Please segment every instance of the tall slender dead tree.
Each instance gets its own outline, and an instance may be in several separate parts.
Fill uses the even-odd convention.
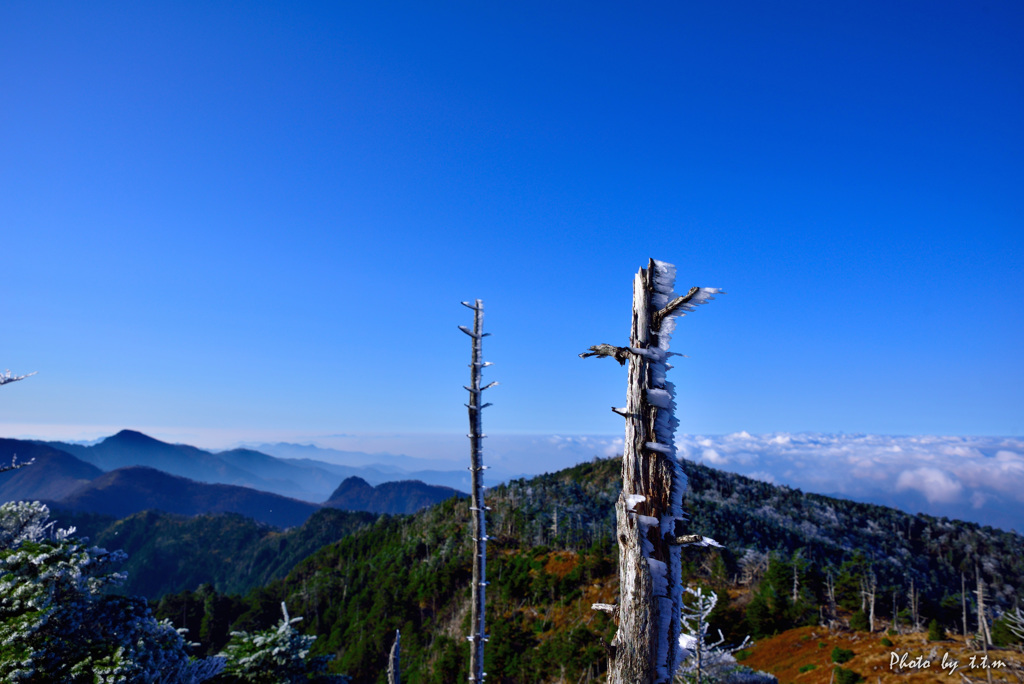
[[[877,578],[873,570],[868,575],[860,578],[860,588],[862,600],[862,610],[868,608],[869,631],[874,633],[875,615],[875,606],[877,591]]]
[[[471,375],[471,385],[464,388],[469,391],[470,403],[466,405],[468,409],[470,427],[472,496],[471,501],[472,523],[472,537],[474,542],[471,622],[473,632],[467,637],[471,644],[469,682],[483,682],[486,675],[483,669],[484,657],[484,644],[487,640],[485,628],[486,548],[486,511],[490,509],[485,506],[484,499],[483,470],[487,467],[482,465],[482,440],[485,436],[482,430],[482,409],[492,404],[481,404],[481,396],[483,391],[497,384],[493,382],[481,387],[481,370],[492,363],[482,361],[482,338],[490,334],[482,332],[484,311],[482,300],[476,299],[475,304],[461,303],[474,311],[474,324],[472,332],[464,326],[458,327],[472,339]]]
[[[400,631],[396,629],[396,635],[395,640],[389,654],[388,669],[387,674],[388,680],[388,684],[401,684],[400,667]]]
[[[921,631],[919,608],[919,593],[915,585],[914,579],[911,578],[908,598],[914,632]]]
[[[984,650],[987,656],[988,645],[992,643],[990,628],[988,622],[988,618],[986,604],[986,594],[984,581],[978,567],[977,562],[975,562],[977,608],[978,626],[979,637],[983,642]]]
[[[682,498],[687,482],[675,455],[674,432],[678,422],[674,416],[673,384],[666,380],[669,340],[677,317],[712,299],[719,289],[694,287],[684,296],[674,294],[675,266],[651,259],[646,269],[640,269],[634,278],[632,321],[629,346],[595,345],[580,357],[612,357],[622,365],[629,361],[627,407],[611,409],[626,418],[622,473],[623,489],[616,503],[620,593],[618,607],[596,604],[594,608],[617,613],[618,630],[610,647],[611,663],[608,681],[613,684],[653,684],[671,681],[684,655],[679,644],[682,595],[680,557],[682,544],[712,545],[716,543],[699,535],[685,534]]]
[[[961,591],[962,613],[962,631],[964,639],[966,640],[968,636],[968,618],[966,598],[966,588],[964,572],[961,570],[960,577],[961,575]]]

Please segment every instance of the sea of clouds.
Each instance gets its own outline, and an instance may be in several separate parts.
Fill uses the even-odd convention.
[[[680,457],[726,471],[819,494],[896,507],[904,511],[966,520],[1009,530],[1024,531],[1024,439],[1007,437],[947,436],[894,436],[857,434],[791,433],[780,432],[756,435],[743,432],[726,435],[684,435],[677,437],[676,446]],[[621,436],[496,434],[485,440],[484,459],[491,469],[487,478],[490,482],[560,470],[595,457],[609,457],[622,453],[623,440]],[[398,435],[341,439],[345,448],[431,458],[431,467],[445,469],[465,460],[469,444],[464,435]]]
[[[675,443],[680,457],[726,471],[811,492],[895,507],[905,511],[961,519],[1010,530],[1024,531],[1024,438],[960,436],[900,436],[779,432],[757,435],[742,432],[726,435],[681,435]],[[560,470],[595,457],[609,457],[622,453],[622,436],[497,434],[484,441],[484,457],[490,482]],[[465,435],[404,435],[341,440],[346,448],[380,452],[384,446],[391,453],[432,459],[431,467],[462,465],[469,448]]]
[[[896,507],[911,513],[919,512],[977,522],[1009,530],[1024,531],[1024,441],[1020,438],[945,436],[889,436],[856,434],[780,433],[755,435],[744,432],[721,436],[686,435],[677,440],[677,449],[682,457],[708,466],[777,484],[783,484],[806,491]]]

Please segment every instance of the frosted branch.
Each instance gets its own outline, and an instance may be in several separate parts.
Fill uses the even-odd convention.
[[[20,376],[12,376],[11,372],[8,368],[3,374],[0,374],[0,385],[9,383],[19,381],[36,374],[37,372],[28,373],[28,374]]]

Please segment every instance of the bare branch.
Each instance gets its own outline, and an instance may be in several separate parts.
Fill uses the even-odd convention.
[[[625,365],[626,361],[634,355],[628,347],[618,347],[607,344],[600,344],[589,347],[590,351],[586,353],[579,354],[579,358],[586,358],[594,356],[599,357],[610,357],[615,359],[621,365]]]

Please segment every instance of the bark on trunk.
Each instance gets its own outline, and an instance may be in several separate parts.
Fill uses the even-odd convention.
[[[470,429],[472,492],[471,496],[472,536],[474,542],[471,617],[472,633],[467,637],[471,645],[469,682],[483,682],[486,674],[483,669],[484,657],[484,644],[487,639],[485,628],[486,546],[487,539],[486,526],[486,508],[484,500],[482,453],[482,410],[491,404],[481,404],[482,391],[498,383],[481,386],[481,369],[489,364],[482,361],[482,338],[489,334],[482,331],[484,309],[482,301],[477,299],[473,305],[463,301],[463,305],[474,310],[474,326],[472,332],[463,326],[459,328],[472,338],[471,385],[465,388],[469,391],[470,401],[468,405]]]

